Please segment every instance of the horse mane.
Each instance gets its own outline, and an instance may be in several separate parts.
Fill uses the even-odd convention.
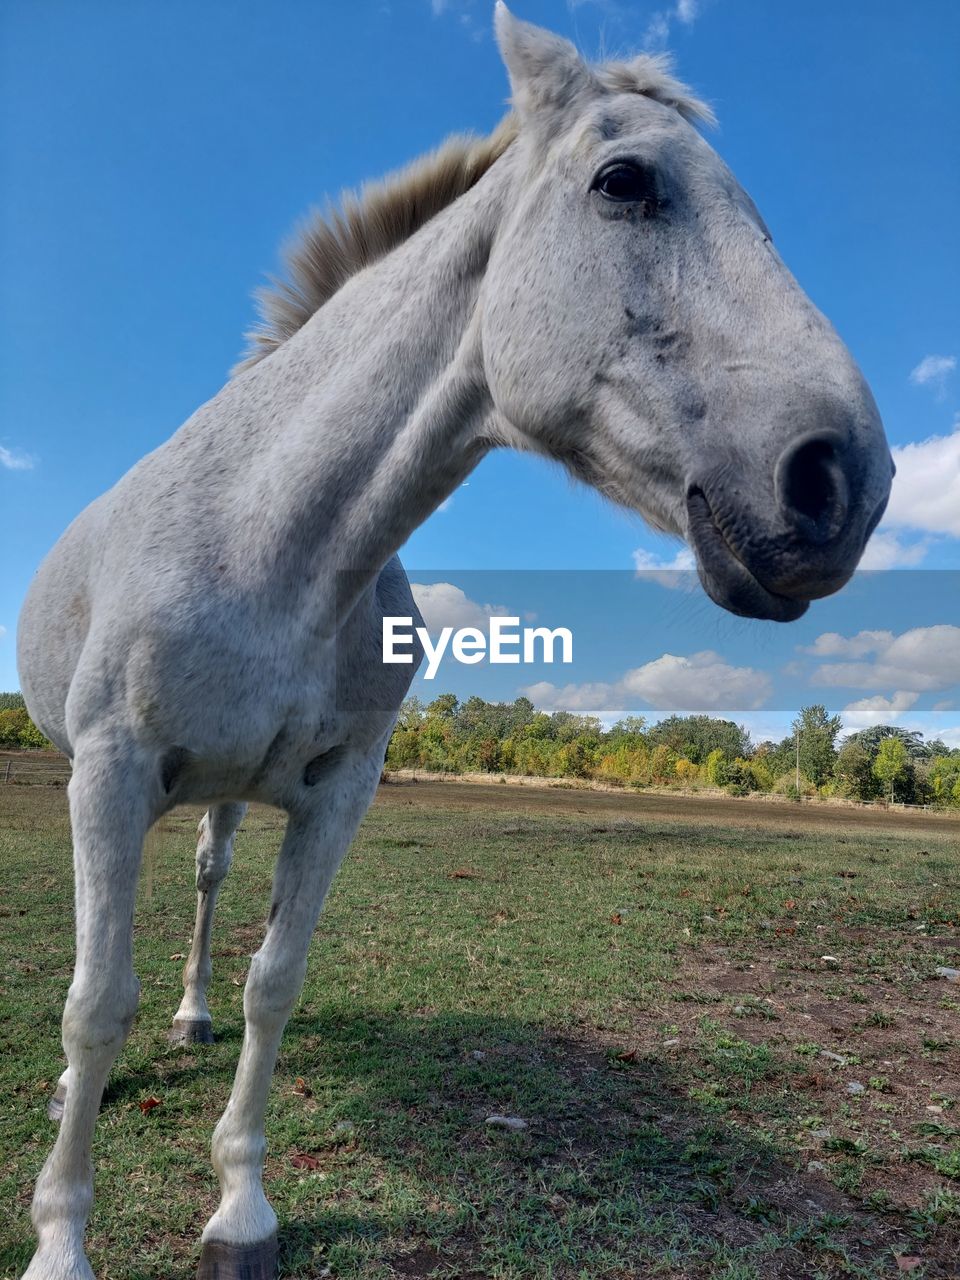
[[[294,334],[353,276],[412,236],[433,217],[473,187],[517,137],[519,127],[516,115],[510,112],[489,136],[453,135],[432,152],[382,180],[364,185],[358,193],[344,192],[338,206],[312,212],[283,251],[286,278],[271,277],[269,284],[255,291],[260,320],[246,335],[248,346],[232,373],[241,373],[272,353]],[[671,74],[672,63],[669,55],[659,53],[591,68],[598,82],[611,93],[639,93],[674,108],[689,122],[714,122],[712,110]]]

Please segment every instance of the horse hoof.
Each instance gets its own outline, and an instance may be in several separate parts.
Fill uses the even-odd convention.
[[[275,1280],[277,1269],[278,1250],[277,1235],[265,1241],[249,1245],[238,1245],[212,1240],[203,1243],[197,1276],[197,1280]]]
[[[215,1041],[212,1029],[212,1022],[208,1019],[185,1019],[175,1018],[167,1037],[171,1044],[183,1045],[192,1044],[211,1044]]]
[[[66,1096],[66,1086],[58,1084],[48,1103],[47,1110],[48,1116],[51,1121],[55,1123],[59,1123],[63,1115]]]

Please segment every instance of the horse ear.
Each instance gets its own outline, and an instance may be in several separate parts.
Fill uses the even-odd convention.
[[[502,0],[497,0],[495,11],[495,28],[498,45],[510,78],[513,102],[522,119],[538,113],[561,111],[594,83],[592,73],[571,42],[544,29],[517,19]]]

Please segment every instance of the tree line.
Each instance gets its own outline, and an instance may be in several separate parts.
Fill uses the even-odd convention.
[[[19,750],[54,749],[52,745],[32,721],[26,709],[23,697],[20,693],[0,693],[0,749]]]
[[[454,773],[478,772],[595,780],[618,786],[714,787],[742,796],[752,791],[776,792],[797,798],[803,795],[960,806],[960,750],[952,750],[939,740],[925,741],[922,734],[896,726],[883,725],[843,735],[842,721],[819,704],[802,708],[785,739],[753,743],[745,728],[730,720],[703,715],[670,716],[650,724],[643,716],[627,716],[605,729],[599,718],[562,711],[543,713],[525,696],[508,703],[491,703],[475,696],[461,702],[452,694],[444,694],[425,705],[417,697],[405,700],[386,755],[387,770],[410,769]]]
[[[819,705],[802,707],[787,738],[754,744],[745,728],[730,720],[703,715],[670,716],[651,724],[642,716],[627,716],[605,729],[599,718],[564,711],[542,712],[526,697],[494,704],[474,695],[461,702],[454,694],[443,694],[427,704],[414,697],[404,701],[385,757],[387,770],[412,769],[457,774],[476,772],[593,780],[624,787],[720,788],[737,795],[770,791],[793,797],[818,796],[960,807],[960,750],[902,727],[882,725],[844,735],[841,719]],[[30,718],[20,693],[0,693],[0,749],[26,750],[53,748]]]

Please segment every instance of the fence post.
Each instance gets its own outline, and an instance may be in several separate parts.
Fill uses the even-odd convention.
[[[6,762],[6,767],[5,771],[4,782],[9,782],[11,769],[11,760],[8,758]]]

